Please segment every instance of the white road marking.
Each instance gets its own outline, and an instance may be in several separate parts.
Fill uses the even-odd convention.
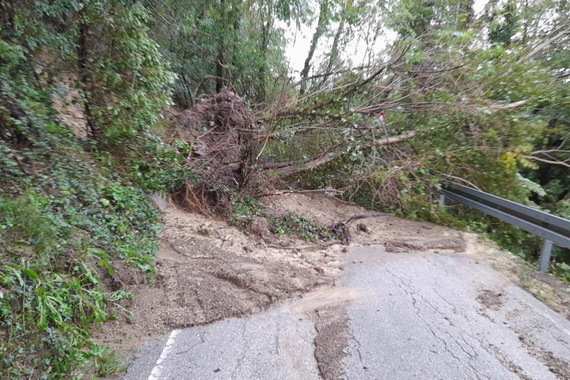
[[[180,330],[173,330],[169,336],[165,346],[162,351],[160,356],[157,360],[153,369],[147,380],[159,380],[161,373],[163,369],[163,365],[162,364],[167,357],[170,352],[175,341],[175,337],[182,331]]]

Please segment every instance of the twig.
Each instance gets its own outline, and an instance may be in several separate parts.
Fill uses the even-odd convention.
[[[358,214],[351,217],[343,223],[346,224],[347,224],[352,221],[357,220],[369,218],[383,217],[388,216],[393,216],[392,214],[388,213],[373,213],[369,214]]]
[[[277,195],[290,194],[300,193],[301,194],[310,193],[308,194],[333,193],[337,193],[342,194],[346,191],[344,190],[332,189],[314,189],[310,190],[290,190],[280,191],[272,193],[267,193],[259,195],[258,197],[264,197]]]
[[[525,104],[530,100],[526,99],[528,100],[523,100],[511,103],[505,104],[492,104],[489,109],[496,111],[507,110],[511,109],[516,108]]]
[[[27,170],[20,160],[18,158],[16,155],[12,155],[12,158],[16,161],[20,168],[25,174],[30,176],[35,174],[36,173],[31,173],[27,171]]]
[[[561,166],[565,167],[570,168],[570,163],[568,163],[564,161],[553,160],[549,160],[533,156],[524,156],[524,158],[537,161],[544,163]]]
[[[460,181],[469,185],[474,188],[478,190],[482,190],[479,187],[471,182],[460,177],[455,176],[448,174],[442,174],[443,176]]]

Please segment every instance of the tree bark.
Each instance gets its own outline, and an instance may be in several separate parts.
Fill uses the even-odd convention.
[[[303,94],[305,93],[307,85],[307,80],[311,67],[311,62],[313,57],[319,40],[321,36],[325,33],[328,22],[328,11],[329,0],[321,0],[320,5],[319,17],[316,30],[312,37],[311,44],[309,50],[308,55],[304,63],[304,66],[300,74],[302,83],[301,81],[300,93]]]
[[[343,8],[341,11],[342,13],[340,22],[335,34],[332,45],[331,50],[325,73],[332,73],[334,66],[338,63],[339,49],[340,39],[343,33],[346,20],[346,10]],[[330,74],[324,76],[321,82],[321,86],[323,86],[329,78]],[[351,5],[352,1],[348,0],[347,5]]]
[[[84,111],[88,131],[87,132],[90,137],[96,140],[101,139],[101,133],[93,117],[91,107],[90,92],[89,88],[91,84],[90,73],[88,62],[89,55],[88,44],[89,27],[86,23],[82,23],[79,25],[76,48],[79,79],[83,101]]]
[[[222,91],[224,87],[225,81],[225,67],[227,66],[226,59],[226,53],[225,40],[227,33],[227,26],[224,26],[223,31],[219,34],[218,47],[218,51],[216,59],[215,89],[217,94]],[[225,24],[226,20],[226,7],[225,0],[220,0],[221,23]]]

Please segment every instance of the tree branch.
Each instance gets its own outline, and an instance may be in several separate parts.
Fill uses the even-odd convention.
[[[560,161],[555,159],[549,160],[551,159],[546,159],[534,156],[524,156],[524,158],[537,161],[548,164],[566,167],[570,169],[570,163],[565,160],[566,161]]]
[[[505,104],[496,103],[491,105],[490,108],[491,110],[496,111],[507,110],[516,108],[520,106],[524,105],[529,102],[528,98],[527,100],[523,100],[511,103]]]
[[[544,41],[540,44],[535,47],[531,52],[524,57],[525,59],[529,59],[533,57],[541,51],[547,48],[552,44],[556,42],[562,42],[564,36],[566,35],[570,35],[570,30],[566,29],[563,28],[561,31],[549,38]]]
[[[286,163],[287,166],[276,169],[275,171],[278,177],[284,177],[303,172],[303,171],[312,170],[318,167],[326,164],[348,153],[347,151],[342,150],[336,152],[328,153],[328,151],[323,152],[317,157],[301,163]],[[410,131],[400,135],[379,139],[373,140],[363,147],[373,147],[384,146],[398,143],[412,138],[417,135],[417,131]],[[268,164],[274,167],[280,164]]]

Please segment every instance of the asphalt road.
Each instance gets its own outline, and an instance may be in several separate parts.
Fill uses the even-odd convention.
[[[382,247],[357,247],[351,249],[345,269],[335,288],[317,290],[299,299],[251,316],[220,321],[209,325],[174,331],[161,339],[148,343],[139,353],[127,372],[125,379],[186,379],[190,380],[295,379],[401,380],[420,379],[570,379],[570,323],[488,266],[462,254],[386,253]]]

